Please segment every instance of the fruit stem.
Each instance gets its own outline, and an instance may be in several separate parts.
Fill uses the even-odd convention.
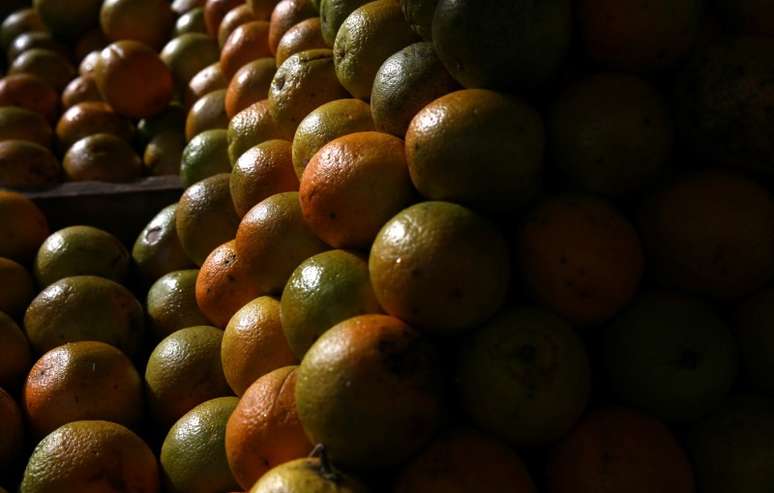
[[[336,470],[332,467],[324,444],[318,443],[314,448],[310,454],[310,457],[319,458],[320,462],[320,472],[323,477],[331,482],[338,483],[340,476]]]

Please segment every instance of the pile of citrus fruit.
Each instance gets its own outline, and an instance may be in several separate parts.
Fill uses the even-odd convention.
[[[0,44],[7,53],[0,97],[0,493],[479,493],[772,493],[774,480],[774,3],[755,0],[37,0],[4,0]],[[131,246],[88,224],[56,228],[23,192],[65,181],[131,181],[162,174],[179,175],[185,189],[178,201],[159,211]]]

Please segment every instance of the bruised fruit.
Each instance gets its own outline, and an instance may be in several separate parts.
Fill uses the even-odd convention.
[[[176,219],[177,203],[164,207],[148,224],[139,234],[132,249],[132,258],[147,281],[154,281],[166,273],[187,268],[193,265],[186,255],[181,245],[177,234]]]

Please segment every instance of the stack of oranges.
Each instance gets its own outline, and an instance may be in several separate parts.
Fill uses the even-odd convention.
[[[0,206],[0,491],[127,493],[509,492],[518,493],[765,493],[774,488],[774,203],[771,193],[774,7],[756,0],[246,0],[37,0],[4,7],[0,41],[8,53],[7,72],[0,85]],[[178,201],[158,212],[129,249],[108,232],[82,224],[52,231],[38,207],[18,191],[48,186],[59,181],[124,181],[178,173],[185,189]]]

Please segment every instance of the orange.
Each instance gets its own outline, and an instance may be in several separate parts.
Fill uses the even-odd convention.
[[[47,32],[41,32],[33,31],[23,33],[16,36],[7,51],[7,60],[12,61],[24,52],[31,49],[46,49],[58,53],[68,59],[69,53],[67,49]]]
[[[33,0],[33,6],[48,30],[56,37],[71,41],[76,39],[85,32],[98,25],[100,9],[102,0],[76,0],[64,2],[60,0]]]
[[[89,52],[82,60],[79,65],[78,69],[80,76],[89,76],[93,77],[95,74],[97,65],[99,62],[102,49]]]
[[[144,316],[142,306],[130,291],[116,282],[96,276],[75,276],[63,278],[42,290],[33,300],[25,313],[24,326],[28,338],[35,352],[41,354],[67,342],[90,341],[100,341],[113,345],[131,357],[138,352],[144,333]],[[88,318],[89,324],[83,324],[84,317]]]
[[[78,275],[96,275],[119,282],[125,281],[129,268],[129,255],[125,247],[115,236],[103,230],[89,226],[70,226],[55,232],[44,241],[39,250],[34,263],[34,274],[40,286],[45,287],[63,278]]]
[[[248,493],[271,493],[275,491],[291,492],[302,491],[306,493],[365,493],[370,490],[362,483],[351,475],[343,473],[334,467],[326,460],[316,457],[308,457],[289,461],[277,466],[269,471],[250,489]]]
[[[3,433],[0,437],[0,471],[4,471],[12,464],[18,456],[24,445],[24,434],[25,426],[22,415],[18,405],[11,396],[4,390],[0,387],[0,420],[3,424]]]
[[[369,0],[318,0],[319,3],[318,8],[320,14],[322,34],[324,40],[329,48],[334,45],[335,39],[341,25],[352,12],[361,6],[369,2]]]
[[[458,84],[451,77],[436,55],[432,43],[423,42],[412,44],[392,55],[382,64],[375,76],[370,97],[371,109],[376,129],[403,138],[414,116],[428,104],[440,97],[458,89]]]
[[[236,249],[240,258],[254,273],[253,282],[260,294],[279,294],[293,271],[303,260],[326,249],[326,245],[315,236],[303,219],[300,205],[298,192],[286,192],[273,195],[265,199],[252,208],[242,219],[236,235]]]
[[[107,38],[112,41],[130,40],[140,42],[156,50],[161,49],[168,38],[174,25],[175,17],[168,0],[105,0],[100,11],[100,25]]]
[[[51,127],[41,115],[37,113],[23,108],[11,106],[0,107],[0,140],[25,140],[39,144],[45,147],[50,147],[52,143],[53,134]]]
[[[407,321],[417,328],[441,334],[453,334],[478,326],[493,315],[504,300],[510,277],[509,252],[502,234],[487,220],[462,206],[446,202],[422,202],[401,211],[384,225],[375,239],[370,252],[369,270],[376,297],[387,313]]]
[[[95,78],[101,94],[116,112],[131,118],[140,118],[152,116],[166,108],[172,99],[173,87],[173,79],[171,71],[151,48],[139,42],[126,40],[114,43],[103,50],[96,68]]]
[[[354,97],[366,100],[371,96],[373,81],[378,70],[384,61],[396,52],[418,40],[416,34],[411,30],[402,13],[398,2],[394,0],[379,0],[365,4],[353,11],[340,26],[333,47],[336,74],[340,82]]]
[[[0,79],[0,105],[7,106],[18,106],[39,113],[51,124],[56,123],[59,110],[59,94],[39,77],[29,74],[14,74]]]
[[[117,136],[105,133],[98,133],[76,141],[69,149],[62,160],[66,179],[72,181],[130,182],[141,177],[143,172],[143,163],[130,144]]]
[[[280,319],[280,303],[274,298],[264,296],[255,299],[240,308],[230,320],[225,330],[221,350],[221,358],[225,376],[232,390],[239,396],[243,395],[249,386],[261,377],[279,368],[299,363],[288,345]]]
[[[221,89],[209,93],[201,97],[191,108],[187,116],[185,130],[186,139],[189,141],[202,132],[207,130],[218,129],[226,129],[229,123],[229,119],[225,107],[225,102],[226,90]]]
[[[421,450],[430,440],[439,426],[446,407],[443,402],[443,381],[439,358],[434,346],[402,321],[385,315],[362,315],[341,322],[324,333],[307,352],[299,367],[295,392],[298,415],[304,430],[312,443],[324,443],[332,462],[356,468],[376,469],[400,464]]]
[[[237,484],[229,467],[224,446],[227,422],[238,402],[237,397],[222,397],[207,401],[197,406],[180,418],[169,431],[162,445],[159,457],[165,484],[165,491],[172,493],[201,493],[224,492],[237,488]]]
[[[276,70],[275,60],[271,58],[260,58],[244,65],[235,74],[228,86],[225,103],[228,116],[232,118],[247,107],[256,102],[267,98],[269,89]]]
[[[438,0],[432,22],[432,39],[438,55],[452,76],[466,88],[485,88],[505,90],[511,92],[539,87],[558,72],[571,46],[573,25],[573,6],[576,2],[569,0],[556,0],[524,4],[497,0]]]
[[[196,73],[189,83],[186,93],[186,103],[189,107],[200,98],[209,93],[214,91],[228,88],[228,85],[221,71],[219,62],[215,62]]]
[[[106,421],[77,421],[62,426],[38,443],[27,464],[20,490],[29,493],[43,493],[50,492],[73,493],[119,491],[123,490],[135,493],[159,493],[158,466],[153,453],[143,440],[122,425]],[[59,467],[50,467],[55,463]]]
[[[118,349],[102,342],[84,341],[62,345],[44,354],[34,365],[27,376],[24,392],[24,408],[31,430],[38,436],[44,436],[64,424],[74,421],[89,419],[102,419],[132,427],[139,422],[143,413],[143,391],[141,378],[129,359]]]
[[[10,47],[13,41],[17,36],[26,32],[44,32],[47,30],[40,17],[36,9],[27,7],[16,10],[6,17],[5,16],[0,27],[0,45],[4,53]]]
[[[205,21],[207,29],[207,33],[213,38],[217,38],[218,33],[221,22],[228,12],[242,4],[243,0],[207,0],[204,6],[205,17]]]
[[[67,86],[62,93],[62,108],[67,109],[81,102],[94,101],[100,101],[104,100],[95,80],[92,76],[81,76],[72,80]]]
[[[457,202],[477,208],[500,213],[514,210],[525,205],[534,198],[540,187],[545,143],[543,124],[540,114],[526,103],[517,97],[482,89],[467,89],[445,95],[427,105],[415,115],[406,132],[406,154],[413,183],[422,195],[429,199]]]
[[[146,281],[152,282],[169,272],[185,269],[193,266],[192,262],[188,259],[181,245],[177,234],[176,223],[176,217],[177,203],[164,207],[145,227],[138,236],[132,248],[132,257],[140,272]]]
[[[554,103],[547,123],[553,161],[565,179],[574,187],[587,192],[616,197],[636,194],[656,180],[667,166],[672,154],[675,130],[666,101],[658,92],[645,81],[633,76],[614,74],[598,74],[574,83],[564,90]]]
[[[220,47],[223,47],[229,35],[238,27],[248,22],[259,20],[254,17],[248,5],[243,4],[231,9],[224,17],[219,27],[217,37]]]
[[[207,324],[208,320],[200,311],[196,302],[195,291],[196,282],[199,270],[194,269],[169,272],[155,281],[148,291],[146,303],[147,315],[156,340],[160,340],[178,330],[188,327]]]
[[[230,395],[230,391],[224,377],[220,361],[220,347],[223,334],[222,330],[208,326],[195,326],[179,330],[166,337],[154,349],[149,358],[145,372],[146,392],[152,417],[163,429],[167,429],[185,414],[198,405],[211,399]]]
[[[650,71],[668,68],[687,55],[693,47],[699,32],[703,8],[702,3],[696,0],[659,0],[645,4],[632,0],[581,0],[576,7],[580,33],[587,56],[593,61],[614,69],[629,71]]]
[[[597,492],[604,488],[614,491],[625,491],[633,493],[693,493],[695,489],[692,467],[684,450],[666,426],[657,420],[634,411],[622,408],[604,408],[591,412],[552,452],[548,468],[548,493],[586,493]]]
[[[336,248],[367,248],[385,222],[413,201],[415,194],[410,178],[405,158],[403,141],[397,137],[377,132],[359,132],[335,139],[320,149],[309,162],[302,176],[299,192],[304,219],[310,227],[323,241]]]
[[[7,187],[22,190],[44,188],[51,186],[58,182],[61,174],[61,166],[49,149],[31,142],[20,140],[8,140],[0,142],[0,187]]]
[[[268,140],[250,149],[241,155],[235,164],[231,174],[230,184],[231,196],[237,213],[241,218],[255,205],[272,195],[279,193],[297,191],[299,187],[299,182],[293,170],[291,158],[291,144],[283,140]]]
[[[65,151],[78,140],[99,133],[106,133],[114,135],[128,142],[133,138],[134,129],[130,121],[116,114],[107,103],[100,101],[80,103],[68,109],[62,116],[56,126],[56,133],[63,151]]]
[[[204,16],[204,11],[202,7],[196,7],[178,16],[172,36],[176,37],[188,33],[200,33],[207,34]]]
[[[292,134],[302,119],[319,106],[330,101],[349,97],[349,95],[336,78],[333,60],[333,53],[326,49],[316,49],[301,52],[290,57],[278,68],[269,91],[269,106],[272,116],[283,130]]]
[[[235,164],[241,155],[251,148],[266,141],[276,139],[289,140],[293,138],[293,132],[281,129],[270,113],[268,101],[264,99],[247,107],[230,120],[228,128],[228,152],[231,163]]]
[[[292,27],[302,21],[310,18],[317,17],[317,12],[309,0],[282,0],[277,3],[271,15],[268,37],[269,48],[272,54],[276,55],[278,45],[283,35]]]
[[[509,307],[487,322],[464,341],[458,354],[454,385],[462,408],[477,428],[492,433],[517,448],[534,448],[548,446],[569,432],[580,418],[590,398],[591,386],[591,368],[584,344],[575,331],[567,322],[544,310],[530,307]]]
[[[25,73],[37,76],[48,84],[58,92],[61,92],[76,75],[76,71],[72,64],[62,54],[46,49],[35,48],[26,51],[13,60],[8,69],[9,74]]]
[[[165,45],[160,54],[161,58],[172,72],[178,90],[183,92],[193,77],[203,69],[218,61],[219,55],[219,50],[217,42],[207,35],[200,33],[185,33],[171,40]]]
[[[262,294],[254,280],[254,274],[251,269],[238,254],[235,247],[235,242],[232,240],[214,249],[202,264],[196,283],[196,301],[201,312],[215,325],[220,328],[225,328],[234,314],[251,300]]]
[[[382,312],[374,293],[370,281],[367,261],[358,254],[342,250],[332,250],[312,256],[305,260],[295,269],[284,288],[281,299],[281,315],[282,329],[290,347],[298,358],[302,358],[307,351],[320,336],[337,323],[358,315]]]
[[[309,161],[323,146],[335,139],[353,133],[374,130],[374,125],[368,104],[358,99],[340,99],[323,104],[311,112],[300,122],[293,138],[293,163],[296,174],[300,180]]]
[[[436,439],[417,457],[410,462],[400,473],[393,491],[397,493],[419,493],[428,492],[463,493],[473,491],[506,491],[514,493],[536,493],[536,489],[524,464],[515,452],[495,439],[472,429],[459,428],[446,432]]]
[[[650,273],[660,284],[715,298],[731,300],[754,293],[767,284],[774,275],[774,203],[768,190],[748,178],[720,170],[709,170],[672,181],[646,199],[640,210],[639,231],[641,235]]]
[[[0,387],[15,391],[23,381],[27,374],[29,369],[32,364],[29,343],[24,334],[16,323],[6,314],[0,311],[0,349],[2,353],[2,357],[0,357]]]
[[[275,50],[276,66],[280,66],[286,59],[295,54],[312,49],[322,49],[328,47],[322,38],[321,27],[321,22],[318,16],[301,21],[289,28],[281,37]]]
[[[185,13],[197,8],[204,8],[206,0],[173,0],[172,5],[172,10],[179,15],[185,14]]]
[[[229,419],[226,429],[226,451],[229,464],[239,485],[247,491],[258,479],[275,466],[306,456],[312,450],[312,445],[307,438],[298,418],[295,395],[298,374],[296,366],[287,366],[273,371],[256,380],[246,391]]]
[[[229,81],[240,68],[250,62],[257,59],[271,56],[272,54],[268,46],[269,23],[265,21],[252,21],[237,27],[228,37],[221,50],[220,63],[225,79]]]
[[[630,301],[637,291],[644,267],[642,248],[636,231],[626,218],[605,200],[590,196],[557,196],[543,201],[527,215],[520,230],[516,256],[520,263],[520,269],[530,294],[540,303],[571,322],[582,326],[595,325],[609,320]]]
[[[264,20],[268,21],[275,7],[279,0],[246,0],[245,4],[249,6],[253,14],[257,20]]]
[[[187,188],[180,199],[176,213],[176,226],[181,245],[188,256],[195,264],[201,265],[212,250],[223,243],[234,238],[239,224],[239,218],[234,209],[229,190],[229,174],[222,173],[205,179]]]
[[[50,232],[46,218],[42,211],[29,199],[20,193],[0,189],[0,256],[24,263],[34,258],[40,245],[48,236]]]
[[[412,30],[422,37],[426,41],[432,41],[432,22],[434,14],[438,1],[436,0],[400,0],[401,9],[406,19]]]

